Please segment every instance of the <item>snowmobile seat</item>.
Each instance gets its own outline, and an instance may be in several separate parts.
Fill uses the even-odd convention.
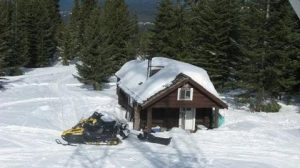
[[[113,127],[116,125],[116,121],[110,121],[108,122],[107,121],[103,122],[103,124],[104,126]]]
[[[97,131],[100,127],[99,125],[95,124],[94,124],[87,122],[88,123],[84,123],[83,126],[84,129],[89,131],[93,132]]]
[[[91,117],[92,118],[97,119],[95,120],[100,120],[103,115],[104,114],[98,113],[96,110]]]

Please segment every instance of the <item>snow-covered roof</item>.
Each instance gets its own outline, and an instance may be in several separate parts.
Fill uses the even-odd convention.
[[[212,83],[206,71],[199,67],[186,63],[162,57],[154,57],[152,60],[152,66],[159,66],[164,67],[152,76],[147,79],[147,74],[148,60],[134,60],[130,61],[123,65],[121,69],[117,73],[116,71],[116,76],[120,78],[120,80],[118,83],[119,87],[122,89],[139,103],[141,104],[152,96],[170,86],[179,74],[183,74],[189,77],[200,85],[204,88],[209,92],[217,97],[219,97],[217,92]]]

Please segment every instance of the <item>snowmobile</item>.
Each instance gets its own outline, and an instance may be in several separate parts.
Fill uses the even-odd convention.
[[[121,142],[117,135],[119,135],[124,139],[128,137],[129,133],[128,126],[126,123],[122,123],[118,121],[104,121],[102,118],[103,114],[94,111],[93,115],[86,119],[84,119],[80,120],[80,122],[70,129],[63,131],[62,136],[61,134],[62,139],[66,141],[68,143],[66,144],[62,143],[61,141],[57,139],[56,142],[59,144],[67,145],[76,144],[87,144],[100,145],[104,144],[109,145],[116,145],[120,143]]]

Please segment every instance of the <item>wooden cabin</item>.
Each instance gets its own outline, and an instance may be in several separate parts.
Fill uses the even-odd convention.
[[[126,116],[128,120],[133,120],[133,129],[150,128],[158,126],[162,128],[169,129],[175,127],[179,127],[187,130],[194,131],[197,127],[197,125],[203,125],[208,128],[214,128],[218,127],[218,119],[219,115],[218,110],[229,107],[218,97],[218,94],[208,76],[207,72],[203,69],[183,62],[161,57],[156,57],[151,60],[134,60],[125,64],[116,74],[118,80],[117,87],[118,103],[127,110]]]

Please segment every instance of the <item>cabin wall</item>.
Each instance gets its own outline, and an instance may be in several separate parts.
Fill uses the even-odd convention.
[[[151,108],[166,108],[164,107],[173,108],[187,107],[194,108],[205,108],[218,107],[218,105],[213,101],[201,92],[201,91],[194,87],[190,84],[194,89],[193,90],[193,100],[177,100],[178,90],[178,88],[176,89],[167,96],[163,98],[158,100],[153,104],[152,103]],[[181,88],[184,84],[181,86],[180,86]]]
[[[126,116],[128,120],[131,120],[133,116],[132,115],[133,111],[133,107],[130,106],[130,99],[129,97],[121,88],[117,87],[118,103],[120,105],[125,109],[127,113]]]
[[[173,89],[167,96],[161,97],[158,96],[156,100],[154,99],[153,103],[148,105],[144,108],[135,103],[131,108],[130,102],[130,98],[121,88],[117,87],[118,100],[119,104],[125,108],[133,120],[134,122],[134,128],[137,129],[145,128],[150,125],[150,127],[160,126],[160,127],[169,129],[173,127],[179,127],[180,109],[183,108],[194,108],[196,113],[195,114],[194,122],[195,127],[198,125],[203,125],[208,128],[216,128],[217,116],[213,109],[218,109],[219,105],[208,96],[201,90],[194,86],[188,82],[186,82],[181,85]],[[187,83],[193,90],[193,100],[178,100],[178,89],[186,85]],[[138,114],[137,116],[133,116],[134,114]],[[149,113],[146,111],[152,111]],[[147,118],[149,122],[147,124]],[[137,107],[136,109],[133,107]]]
[[[180,108],[156,108],[152,109],[152,122],[151,127],[155,127],[158,126],[162,128],[170,129],[174,127],[179,127],[179,120]],[[215,128],[215,126],[213,125],[216,113],[213,113],[213,109],[211,108],[198,108],[196,109],[195,122],[195,127],[198,125],[203,125],[208,128]],[[147,122],[147,111],[143,110],[140,115],[141,119],[140,128],[146,128]]]
[[[128,101],[129,99],[127,95],[121,88],[117,87],[118,102],[119,104],[120,105],[126,109],[129,105],[128,106]]]
[[[170,129],[174,127],[178,127],[179,121],[179,108],[155,108],[151,110],[152,112],[152,122],[151,127],[161,126],[159,127],[164,128]],[[148,111],[144,110],[142,111],[141,112],[141,128],[145,128],[147,123],[147,112]]]

